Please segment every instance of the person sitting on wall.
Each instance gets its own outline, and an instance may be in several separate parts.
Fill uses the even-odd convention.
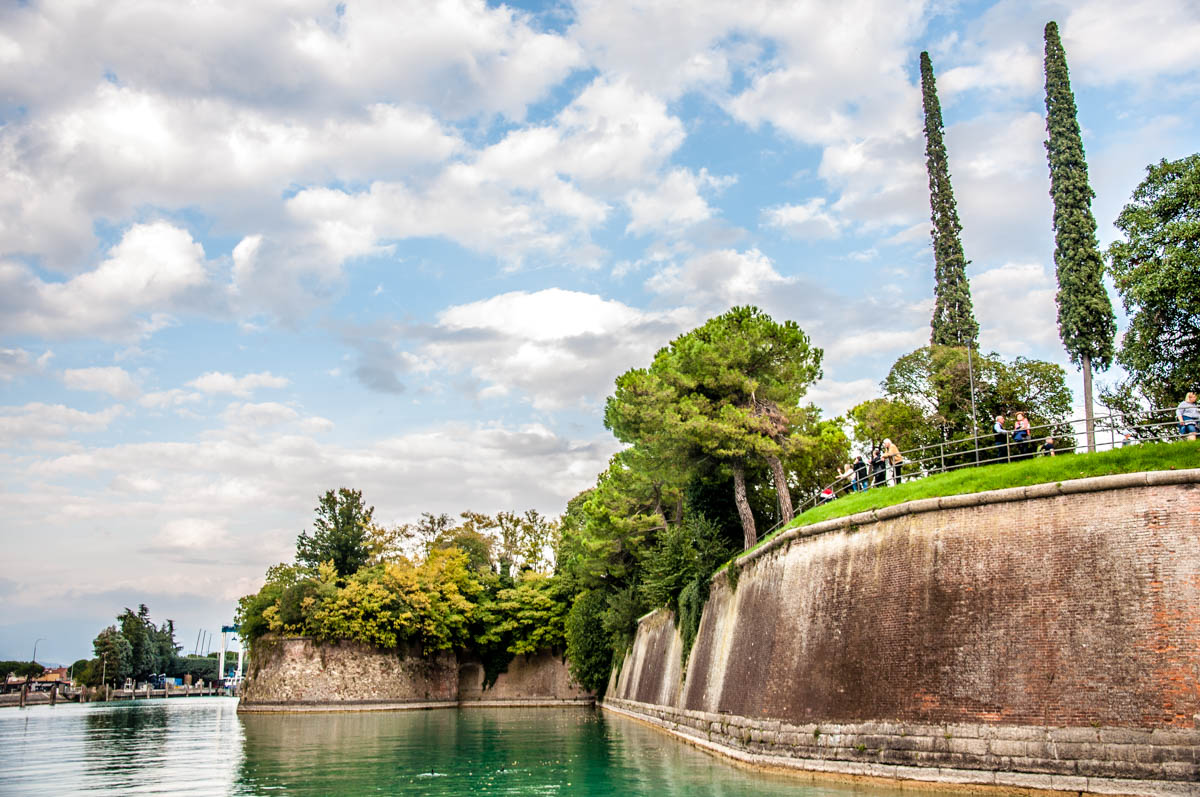
[[[1054,437],[1046,437],[1044,443],[1037,449],[1040,456],[1055,456]]]
[[[1188,440],[1197,440],[1197,433],[1200,428],[1200,407],[1196,405],[1197,393],[1189,391],[1186,395],[1184,401],[1179,404],[1176,413],[1180,435],[1188,435]]]

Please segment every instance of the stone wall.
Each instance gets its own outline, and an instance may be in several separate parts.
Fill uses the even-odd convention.
[[[722,573],[715,579],[683,681],[678,636],[666,611],[643,617],[633,649],[610,683],[608,706],[742,754],[840,771],[848,764],[873,766],[918,777],[950,771],[962,782],[1016,783],[1034,777],[1047,788],[1076,789],[1081,779],[1108,779],[1133,793],[1151,793],[1134,783],[1157,782],[1200,791],[1200,471],[1115,476],[916,502],[790,531],[740,559],[736,591]]]
[[[482,705],[591,703],[594,698],[571,680],[564,660],[547,651],[536,656],[517,656],[492,687],[483,691],[483,667],[475,660],[460,661],[452,652],[424,658],[417,649],[405,652],[387,651],[352,642],[320,643],[304,638],[266,638],[257,640],[246,679],[241,688],[239,711],[363,710],[409,708],[451,707],[463,704]]]
[[[483,690],[484,672],[483,665],[477,662],[462,663],[459,669],[458,700],[462,703],[503,701],[517,703],[532,701],[540,703],[548,700],[572,702],[576,701],[593,702],[593,696],[572,679],[563,657],[547,650],[534,655],[520,655],[515,657],[491,687]]]

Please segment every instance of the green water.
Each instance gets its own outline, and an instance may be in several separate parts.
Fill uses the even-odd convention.
[[[591,709],[480,709],[291,715],[237,715],[233,699],[196,698],[0,710],[0,795],[88,794],[289,795],[637,795],[693,797],[848,797],[852,795],[899,797],[899,790],[838,784],[814,785],[805,780],[742,770],[639,723]],[[921,793],[905,788],[906,797]]]

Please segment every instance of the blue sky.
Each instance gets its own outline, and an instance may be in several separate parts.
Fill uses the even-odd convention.
[[[155,619],[174,618],[183,644],[231,619],[236,598],[259,587],[265,567],[289,557],[321,491],[343,485],[360,488],[386,524],[413,521],[420,513],[535,509],[554,515],[602,469],[617,445],[603,428],[600,411],[613,379],[680,333],[735,304],[758,304],[778,319],[794,318],[826,352],[825,376],[810,397],[831,416],[872,395],[895,357],[926,342],[933,284],[917,55],[932,52],[983,347],[1065,362],[1057,339],[1041,76],[1042,28],[1050,18],[1060,23],[1085,134],[1102,245],[1149,162],[1191,154],[1200,135],[1200,8],[1188,0],[970,3],[883,0],[719,3],[613,0],[504,6],[470,1],[175,4],[166,0],[7,4],[0,12],[0,492],[3,505],[0,658],[25,657],[40,636],[39,658],[66,661],[90,654],[90,638],[123,607],[147,602]]]

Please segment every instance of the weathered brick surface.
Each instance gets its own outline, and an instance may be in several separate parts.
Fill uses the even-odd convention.
[[[737,748],[775,755],[900,762],[917,766],[1022,771],[1052,776],[1200,781],[1200,517],[1200,473],[1193,471],[1152,479],[1143,474],[1002,491],[994,502],[984,496],[924,501],[919,512],[893,510],[824,524],[816,533],[798,532],[744,559],[736,592],[716,578],[683,683],[668,655],[679,656],[670,615],[665,611],[643,618],[635,646],[608,692],[615,705],[662,706],[661,720]]]

